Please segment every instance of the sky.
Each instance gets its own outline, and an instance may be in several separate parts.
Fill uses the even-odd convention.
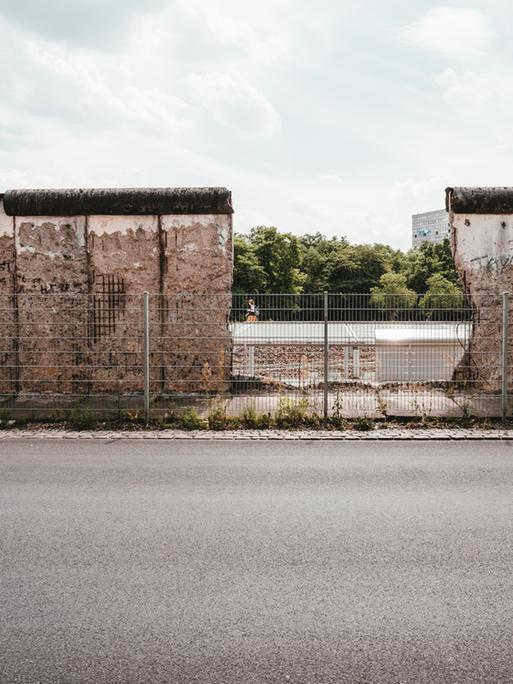
[[[0,189],[52,187],[224,186],[233,192],[235,230],[245,232],[258,225],[270,225],[299,234],[321,232],[329,236],[344,236],[356,243],[383,242],[403,249],[411,246],[411,213],[443,208],[446,185],[512,185],[511,159],[513,148],[513,45],[509,36],[513,10],[510,0],[440,4],[418,0],[259,0],[17,0],[0,0]]]

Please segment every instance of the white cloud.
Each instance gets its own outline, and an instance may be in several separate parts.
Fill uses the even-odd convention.
[[[502,113],[496,107],[510,111],[513,106],[513,74],[508,73],[484,72],[476,72],[469,70],[459,72],[450,68],[435,76],[435,81],[442,90],[443,96],[447,101],[461,106],[474,108],[493,107],[496,116]]]
[[[235,54],[246,55],[250,60],[264,64],[274,64],[289,56],[289,37],[286,30],[281,26],[273,22],[260,22],[255,16],[253,23],[246,21],[240,17],[240,12],[222,2],[210,2],[206,3],[202,0],[178,0],[178,6],[182,15],[182,20],[187,20],[194,24],[196,31],[200,30],[210,43],[229,47],[235,50]]]
[[[211,118],[224,125],[245,132],[256,135],[265,136],[272,135],[280,128],[280,116],[266,96],[256,88],[240,74],[214,72],[201,74],[195,73],[189,74],[185,80],[192,100],[205,108]]]
[[[477,10],[443,6],[432,8],[415,22],[401,29],[400,33],[404,41],[408,44],[437,54],[443,57],[456,58],[463,58],[480,55],[488,49],[494,34],[492,30],[488,16]]]
[[[162,89],[156,90],[134,84],[118,70],[117,57],[112,55],[100,55],[80,50],[72,50],[40,38],[28,37],[16,31],[0,20],[0,42],[3,52],[10,55],[10,68],[6,70],[2,84],[2,101],[4,105],[18,110],[22,118],[29,116],[65,121],[77,125],[120,125],[124,123],[179,132],[192,124],[187,117],[186,102]]]
[[[220,70],[223,65],[241,69],[243,65],[250,69],[273,66],[286,62],[290,59],[293,39],[288,22],[280,19],[279,4],[271,10],[272,21],[269,12],[255,13],[252,7],[251,15],[243,5],[230,6],[229,0],[214,0],[208,3],[201,0],[171,0],[161,12],[142,12],[132,17],[126,39],[132,51],[138,52],[144,62],[150,57],[170,60],[170,56],[178,57],[178,62],[186,62],[190,65],[209,63],[212,71]]]

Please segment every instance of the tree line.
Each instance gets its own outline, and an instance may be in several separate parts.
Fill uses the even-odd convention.
[[[433,311],[439,309],[460,308],[464,303],[464,295],[454,264],[448,239],[438,243],[424,243],[419,247],[405,252],[383,244],[361,245],[352,244],[344,237],[328,238],[320,233],[300,236],[280,231],[275,227],[261,226],[255,228],[248,234],[236,234],[234,240],[234,293],[259,294],[277,293],[304,294],[325,292],[351,294],[368,294],[371,305],[378,308],[409,308],[418,307]]]

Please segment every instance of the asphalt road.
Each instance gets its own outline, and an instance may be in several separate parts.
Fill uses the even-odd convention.
[[[394,682],[414,683],[513,682],[513,451],[511,443],[233,442],[62,442],[0,442],[1,567],[0,672],[2,682],[44,683],[105,682],[297,683]]]

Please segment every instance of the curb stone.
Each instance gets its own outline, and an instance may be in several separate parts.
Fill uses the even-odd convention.
[[[279,440],[283,441],[300,440],[320,441],[327,440],[349,441],[360,440],[384,441],[397,440],[513,440],[513,430],[498,430],[458,429],[452,430],[444,429],[412,429],[376,430],[367,432],[343,431],[265,431],[243,430],[218,432],[208,431],[160,430],[149,431],[72,431],[40,429],[30,430],[19,429],[0,430],[0,440],[8,441],[15,440],[77,440],[117,440],[121,439],[136,440],[245,440]]]

